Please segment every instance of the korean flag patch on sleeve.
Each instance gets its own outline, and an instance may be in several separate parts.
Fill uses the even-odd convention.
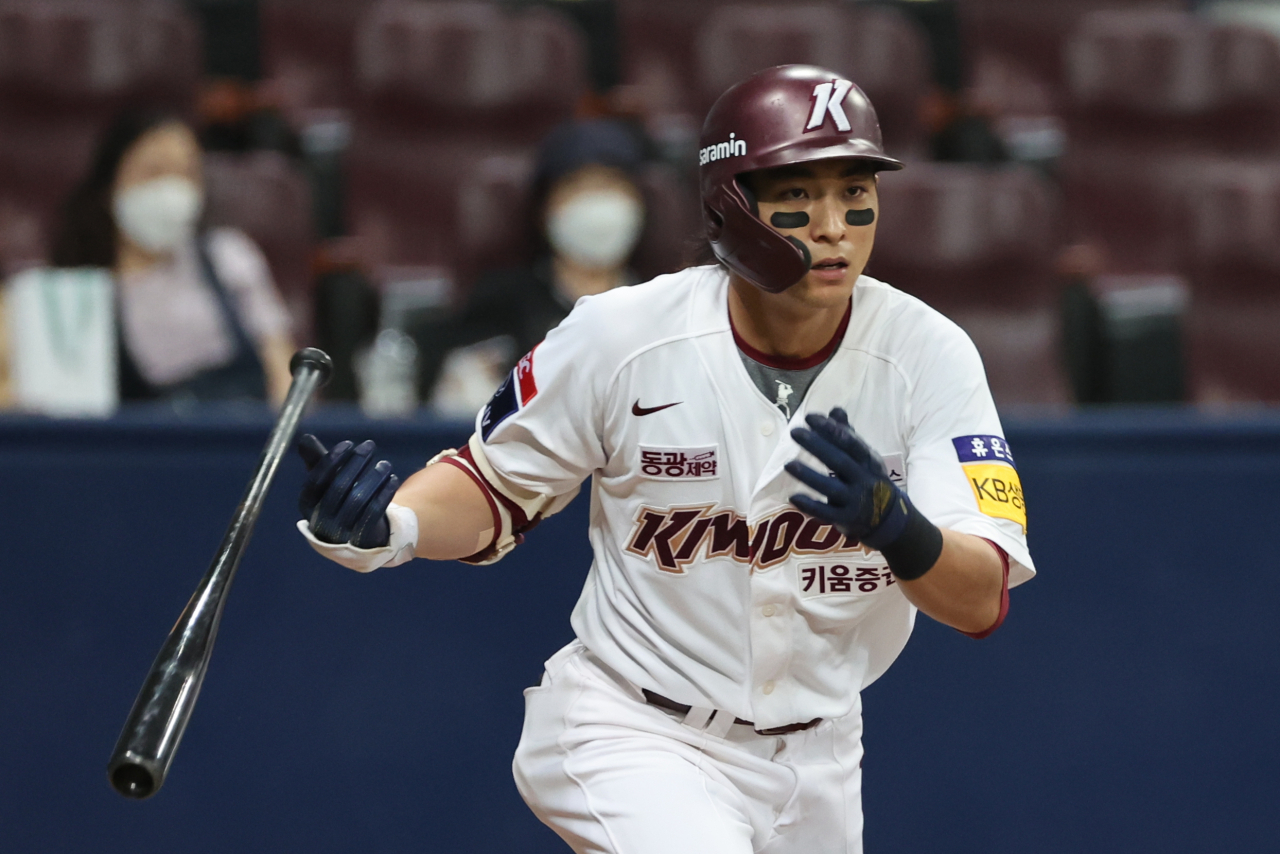
[[[538,394],[533,368],[533,359],[537,346],[523,357],[496,391],[483,411],[480,424],[482,439],[488,441],[497,426],[530,403]]]
[[[1027,524],[1026,511],[1022,488],[1011,450],[1003,437],[988,435],[970,435],[952,439],[960,462],[981,512],[994,517],[1008,519],[1021,525],[1025,534]]]

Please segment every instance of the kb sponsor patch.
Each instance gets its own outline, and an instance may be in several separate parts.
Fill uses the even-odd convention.
[[[1026,508],[1020,481],[1010,447],[1003,437],[991,435],[970,435],[953,438],[952,442],[981,511],[988,515],[1017,522],[1026,531]]]
[[[990,516],[1012,520],[1022,526],[1025,533],[1027,524],[1025,503],[1018,473],[1012,466],[998,463],[970,464],[962,466],[975,495],[980,510]]]

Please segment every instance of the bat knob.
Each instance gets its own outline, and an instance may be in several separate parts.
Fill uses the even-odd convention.
[[[308,347],[298,350],[293,356],[290,363],[290,371],[295,377],[303,366],[314,368],[320,376],[319,386],[323,386],[327,383],[333,372],[333,362],[329,355],[320,349]]]
[[[155,792],[157,788],[154,776],[139,764],[124,762],[110,771],[110,783],[116,791],[125,796],[137,799],[145,799]]]

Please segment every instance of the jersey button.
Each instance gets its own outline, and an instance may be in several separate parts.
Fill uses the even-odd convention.
[[[774,425],[770,422],[764,422],[761,426],[761,432],[763,436],[767,437],[771,436],[774,431]]]
[[[767,695],[772,694],[776,684],[772,681],[768,681],[763,684],[762,689],[763,693]]]
[[[775,615],[776,609],[774,605],[770,604],[766,605],[762,608],[762,613],[764,617],[771,617]]]

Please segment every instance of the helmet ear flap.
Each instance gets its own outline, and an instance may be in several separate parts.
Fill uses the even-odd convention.
[[[812,266],[812,259],[811,254],[807,247],[800,240],[793,236],[788,235],[784,238],[790,243],[801,253],[805,267],[808,268]]]
[[[778,293],[799,282],[808,272],[811,262],[807,248],[793,237],[785,238],[763,222],[750,210],[741,184],[735,181],[720,188],[708,198],[707,209],[708,236],[717,258],[731,270],[766,292]]]
[[[709,205],[704,205],[704,215],[707,225],[707,235],[710,240],[715,241],[719,240],[724,226],[724,217]]]
[[[748,182],[742,180],[742,176],[735,176],[734,181],[745,200],[748,208],[754,216],[759,217],[759,211],[757,197]]]

